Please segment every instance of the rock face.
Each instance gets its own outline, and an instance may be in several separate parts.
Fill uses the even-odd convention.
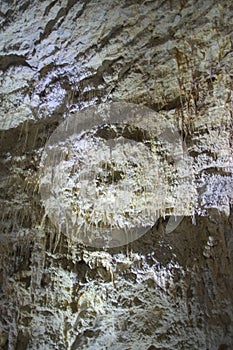
[[[50,1],[2,0],[0,7],[1,28],[0,39],[0,112],[0,197],[1,214],[0,251],[0,349],[20,350],[47,349],[140,349],[230,350],[233,346],[233,211],[233,118],[232,66],[233,54],[233,7],[230,1],[146,1],[86,1],[58,0]],[[187,216],[171,234],[166,233],[167,217],[159,219],[151,230],[142,237],[128,245],[107,250],[90,248],[72,242],[55,227],[45,213],[38,188],[40,161],[47,139],[63,120],[87,107],[114,101],[134,103],[149,107],[157,113],[157,124],[163,119],[173,120],[183,141],[183,146],[190,156],[195,177],[192,184],[197,194],[193,217]]]

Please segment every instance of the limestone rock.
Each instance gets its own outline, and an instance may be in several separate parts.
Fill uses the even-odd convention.
[[[1,228],[0,237],[0,348],[9,350],[60,349],[146,349],[231,349],[233,345],[233,280],[232,276],[233,260],[233,216],[232,207],[233,195],[232,68],[233,7],[230,1],[224,0],[220,3],[213,1],[129,1],[59,0],[50,1],[2,0],[0,7],[0,187]],[[194,217],[186,216],[174,232],[166,233],[167,218],[161,218],[147,234],[127,246],[113,248],[107,251],[70,243],[66,236],[60,233],[45,214],[38,187],[40,161],[47,139],[63,120],[87,107],[109,102],[130,102],[149,107],[156,111],[158,125],[163,118],[172,119],[179,131],[185,149],[192,158],[195,177],[193,185],[198,195]]]

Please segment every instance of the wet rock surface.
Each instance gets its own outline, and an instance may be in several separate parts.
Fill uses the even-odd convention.
[[[154,349],[231,349],[233,345],[233,287],[232,270],[233,266],[232,159],[232,41],[233,9],[230,2],[200,1],[119,1],[102,2],[88,1],[3,1],[0,6],[1,31],[0,36],[0,187],[1,228],[0,239],[0,348],[5,349]],[[192,158],[198,199],[194,216],[185,218],[173,232],[166,234],[167,217],[159,219],[147,234],[127,246],[105,250],[90,248],[70,242],[64,234],[60,235],[44,212],[38,187],[40,161],[46,141],[59,124],[68,116],[90,106],[112,101],[132,102],[148,106],[157,112],[159,122],[164,116],[175,121],[187,151]]]

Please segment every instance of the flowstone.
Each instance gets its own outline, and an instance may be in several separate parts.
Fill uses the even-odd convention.
[[[172,215],[179,216],[180,220],[171,220],[169,226],[169,233],[181,222],[181,215],[194,215],[197,196],[191,159],[183,149],[182,140],[174,122],[165,118],[158,123],[158,117],[154,111],[142,106],[126,103],[113,103],[90,108],[67,118],[54,132],[46,144],[42,160],[40,180],[40,190],[46,213],[55,224],[58,230],[66,234],[72,242],[81,242],[93,247],[113,247],[125,245],[138,238],[149,230],[156,222],[160,216]]]

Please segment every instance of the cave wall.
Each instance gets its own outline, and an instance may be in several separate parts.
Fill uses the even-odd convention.
[[[76,1],[68,0],[40,1],[12,1],[2,0],[0,7],[1,30],[0,35],[0,187],[1,224],[0,241],[0,349],[48,349],[186,349],[233,349],[233,285],[232,270],[233,266],[232,157],[232,60],[233,56],[232,41],[233,7],[229,1],[136,1]],[[146,106],[156,111],[159,123],[161,117],[174,118],[187,151],[192,157],[198,201],[193,217],[186,216],[173,233],[166,234],[167,218],[160,218],[146,235],[128,245],[107,250],[91,248],[69,242],[44,215],[44,209],[38,189],[40,161],[46,141],[62,120],[90,106],[113,101],[129,102]]]

